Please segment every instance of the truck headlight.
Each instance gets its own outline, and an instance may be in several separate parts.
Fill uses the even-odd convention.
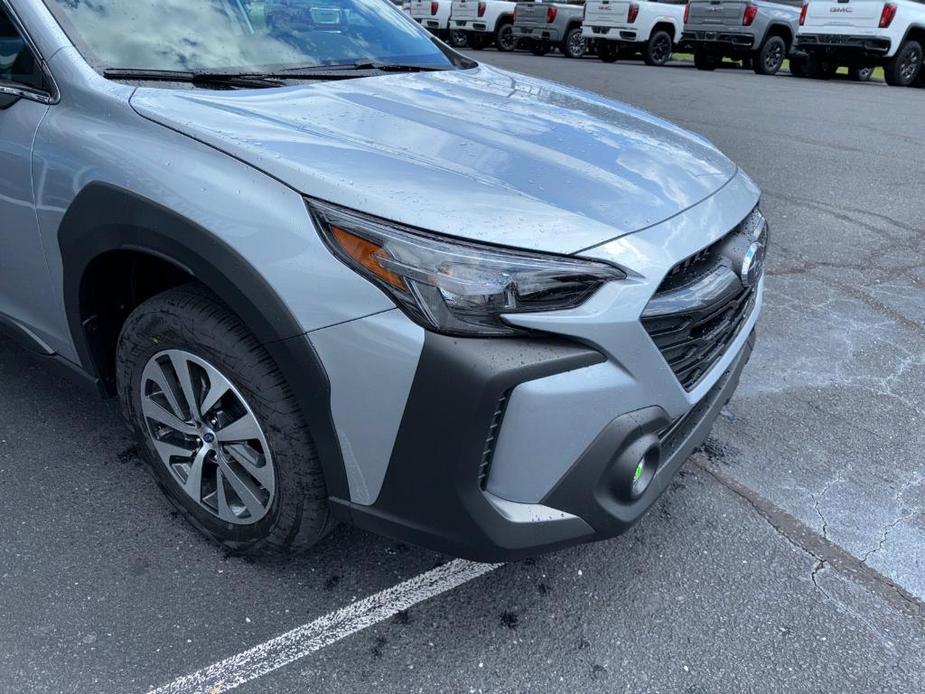
[[[606,263],[481,244],[432,234],[317,201],[308,201],[309,209],[330,248],[341,260],[391,295],[410,316],[425,327],[441,333],[474,336],[506,336],[524,332],[504,322],[503,314],[561,310],[578,306],[606,282],[624,279],[626,273]]]

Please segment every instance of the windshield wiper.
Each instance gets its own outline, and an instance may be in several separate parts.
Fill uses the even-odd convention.
[[[422,65],[367,62],[346,64],[324,65],[290,68],[267,73],[240,73],[122,68],[107,69],[102,73],[107,79],[134,81],[180,82],[206,87],[215,86],[251,88],[265,88],[286,86],[282,80],[340,80],[358,76],[357,72],[379,73],[386,72],[418,72],[441,71],[449,68]]]
[[[264,88],[285,86],[282,81],[272,75],[260,73],[234,73],[199,71],[182,71],[143,69],[130,69],[114,68],[105,70],[103,74],[107,79],[134,81],[178,82],[192,84],[198,86],[218,86],[252,88]]]
[[[426,65],[397,63],[364,62],[357,63],[322,65],[303,67],[289,68],[278,71],[269,76],[280,78],[298,76],[304,76],[312,78],[328,73],[332,75],[347,72],[365,71],[374,72],[432,72],[449,70],[453,68]]]

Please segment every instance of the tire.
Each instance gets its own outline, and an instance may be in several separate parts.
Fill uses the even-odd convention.
[[[588,46],[587,42],[582,36],[582,31],[580,27],[573,27],[567,31],[565,38],[561,41],[559,48],[560,52],[567,58],[578,59],[584,57],[588,51]]]
[[[721,59],[716,55],[702,49],[697,49],[694,53],[694,60],[695,66],[698,70],[711,71],[715,70],[718,66]]]
[[[901,44],[895,55],[887,61],[884,67],[884,75],[886,83],[891,86],[909,86],[915,82],[921,70],[923,55],[922,45],[913,40],[907,40]]]
[[[671,35],[667,32],[663,30],[653,31],[648,41],[643,48],[642,53],[642,58],[646,65],[653,66],[663,66],[671,59],[673,47],[673,41]]]
[[[619,48],[614,42],[608,41],[599,41],[598,46],[597,53],[600,60],[606,63],[613,63],[617,61],[620,55]]]
[[[219,298],[198,285],[190,284],[166,291],[144,302],[129,315],[122,329],[117,348],[117,389],[124,416],[136,434],[153,476],[177,509],[206,536],[235,553],[282,555],[306,549],[324,537],[333,525],[323,474],[312,437],[292,393],[269,354],[230,309]],[[186,432],[166,424],[156,424],[150,416],[152,410],[162,417],[167,408],[178,414],[171,421]],[[199,483],[192,486],[189,478],[196,466],[198,460]],[[186,483],[197,492],[185,492],[182,468],[188,464]],[[212,392],[224,393],[213,406],[207,403]],[[190,463],[181,463],[185,457],[175,452],[190,450]],[[185,392],[192,392],[197,406],[191,408]],[[188,390],[179,387],[185,370]],[[222,432],[233,439],[236,443],[223,443]],[[165,397],[163,383],[173,395]],[[251,493],[238,495],[239,488]]]
[[[871,80],[874,70],[874,68],[870,66],[849,66],[848,76],[851,81],[865,82]]]
[[[513,32],[513,24],[509,21],[505,21],[498,26],[494,35],[494,41],[496,49],[501,52],[511,52],[515,50],[517,42]]]
[[[783,38],[775,35],[767,37],[757,52],[753,60],[753,69],[756,74],[761,75],[776,75],[782,66],[787,54],[787,44]]]
[[[467,43],[469,48],[475,50],[483,50],[485,47],[487,42],[483,33],[479,32],[466,32]]]
[[[464,48],[468,46],[468,39],[467,32],[459,30],[451,30],[449,33],[449,42],[452,47],[457,48]]]
[[[802,58],[791,58],[789,62],[789,71],[792,76],[801,78],[806,77],[806,61]]]
[[[548,41],[534,41],[530,48],[530,52],[534,55],[539,57],[547,55],[550,51],[552,47]]]

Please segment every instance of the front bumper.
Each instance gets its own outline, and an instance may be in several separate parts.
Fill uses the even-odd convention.
[[[891,42],[889,38],[869,36],[815,33],[801,33],[796,38],[795,47],[802,51],[812,54],[823,54],[834,59],[843,59],[849,62],[859,59],[868,58],[882,58],[891,53]]]
[[[498,419],[499,404],[518,383],[603,363],[606,357],[591,349],[560,340],[463,340],[429,334],[386,478],[376,503],[371,506],[350,505],[343,509],[357,526],[389,537],[478,561],[511,560],[578,543],[608,538],[628,530],[653,505],[686,459],[705,440],[717,416],[732,395],[755,342],[753,331],[707,394],[687,414],[674,420],[657,405],[624,414],[612,419],[540,504],[512,503],[483,490],[479,475],[485,463],[486,441]],[[627,474],[644,455],[658,462],[654,478],[641,496],[632,500],[626,494]]]
[[[539,41],[549,41],[556,42],[560,40],[560,33],[558,29],[546,26],[518,26],[516,23],[513,27],[514,36],[518,39],[531,39]]]
[[[755,38],[753,34],[739,31],[722,29],[712,29],[708,30],[684,30],[681,41],[693,44],[702,44],[710,48],[738,51],[747,51],[753,49],[755,45]]]

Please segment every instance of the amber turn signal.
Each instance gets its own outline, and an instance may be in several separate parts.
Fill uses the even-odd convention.
[[[382,247],[368,240],[351,233],[339,227],[331,226],[331,233],[344,252],[369,271],[398,289],[407,291],[406,285],[401,277],[380,264],[379,259],[383,257],[390,257],[387,251]]]

